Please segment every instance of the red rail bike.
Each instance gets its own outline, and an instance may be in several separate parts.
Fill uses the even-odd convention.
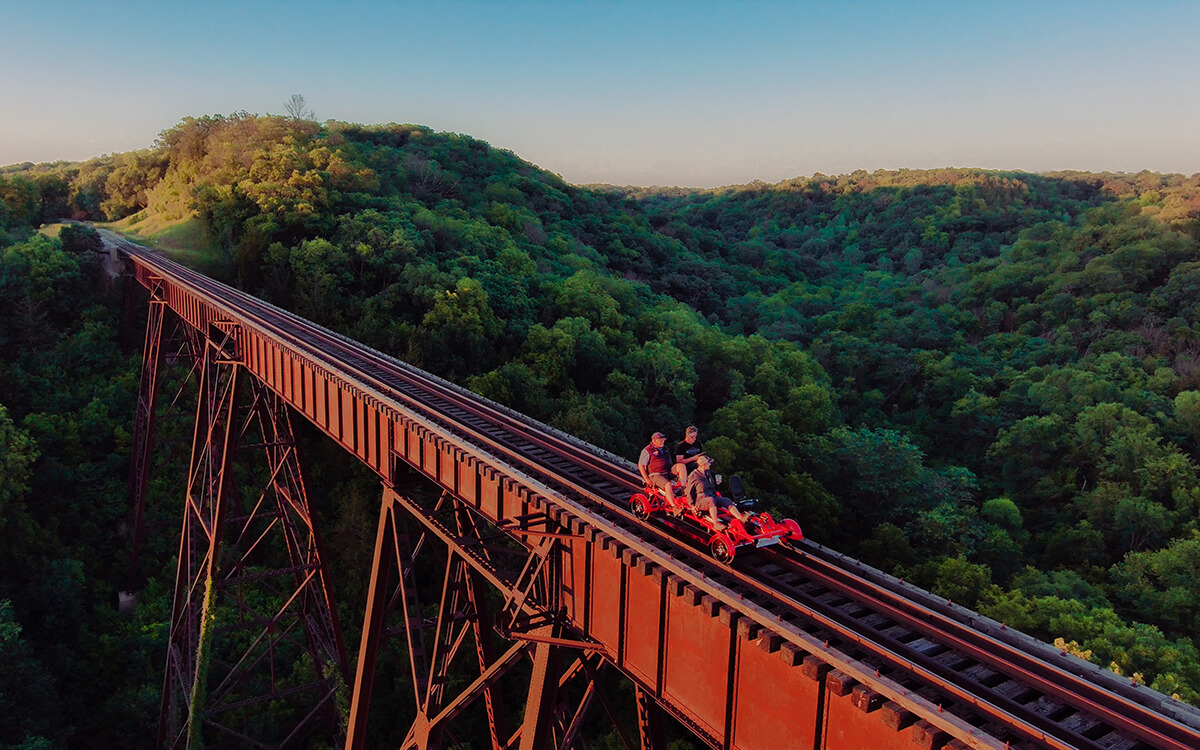
[[[763,547],[781,543],[788,545],[804,539],[799,523],[791,519],[776,520],[767,512],[752,513],[750,519],[744,523],[724,508],[718,508],[718,517],[724,525],[723,531],[716,529],[707,513],[697,512],[684,495],[682,483],[673,481],[671,498],[665,497],[659,488],[647,486],[632,495],[629,501],[630,510],[638,518],[644,520],[657,516],[670,519],[671,525],[680,529],[708,547],[714,559],[724,564],[731,563],[739,549],[747,547]],[[737,476],[730,478],[730,501],[747,510],[755,502],[746,498],[743,486]]]

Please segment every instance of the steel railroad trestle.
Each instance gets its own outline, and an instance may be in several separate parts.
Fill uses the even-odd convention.
[[[158,746],[191,748],[206,739],[215,744],[260,744],[263,723],[287,745],[325,727],[336,734],[339,723],[335,700],[347,682],[345,653],[335,607],[288,410],[276,394],[245,378],[235,353],[237,325],[214,320],[204,338],[193,338],[199,387],[181,533],[160,712]],[[129,486],[139,492],[133,505],[140,529],[146,479],[135,474]],[[293,664],[307,654],[308,670],[302,675],[292,671]],[[153,370],[162,365],[160,356],[147,356],[145,366]],[[149,453],[149,435],[134,442]],[[158,373],[151,373],[142,382],[158,382]],[[291,709],[267,708],[273,704],[288,704]]]
[[[803,737],[816,737],[816,718],[789,720],[800,695],[822,690],[821,673],[800,669],[807,650],[768,636],[770,616],[628,530],[598,516],[581,500],[568,498],[449,429],[405,407],[373,384],[304,352],[255,321],[238,319],[234,329],[236,354],[230,357],[244,376],[266,388],[375,471],[390,489],[399,466],[408,466],[434,482],[480,520],[529,551],[525,566],[509,584],[476,565],[477,574],[506,594],[498,629],[523,649],[531,650],[532,665],[523,723],[515,735],[497,740],[497,746],[545,747],[559,744],[580,721],[556,722],[545,717],[564,713],[547,707],[559,691],[546,690],[564,651],[579,651],[584,662],[601,660],[618,668],[640,692],[646,722],[637,736],[649,742],[662,737],[660,712],[665,711],[713,747],[804,747]],[[215,323],[236,319],[236,311],[176,278],[163,283],[170,308],[194,330],[210,331]],[[378,606],[366,622],[351,702],[347,746],[362,747],[372,672],[362,658],[364,648],[378,648],[379,632],[367,632],[381,613]],[[370,602],[391,596],[384,571],[377,568],[388,559],[377,547]],[[134,275],[143,283],[167,276],[166,269],[133,255]],[[434,733],[421,728],[437,717],[425,717],[409,730],[414,746],[432,746]],[[430,679],[413,681],[428,693],[438,666],[431,665]],[[489,663],[484,686],[501,670]],[[584,674],[601,674],[600,661]],[[419,518],[415,505],[407,506],[409,513]],[[198,598],[195,584],[186,590]]]
[[[495,405],[457,406],[474,414],[454,418],[410,395],[379,355],[127,244],[134,277],[206,343],[205,367],[226,368],[277,415],[303,417],[377,474],[383,489],[356,671],[333,659],[329,673],[345,675],[345,747],[358,748],[373,742],[368,726],[372,705],[381,705],[380,675],[408,684],[413,700],[370,722],[400,721],[402,747],[427,748],[481,741],[485,731],[492,748],[580,748],[589,707],[601,705],[627,747],[665,748],[667,715],[713,748],[737,748],[972,747],[1074,747],[1019,717],[989,705],[986,723],[972,709],[976,696],[951,682],[931,690],[917,683],[938,673],[886,648],[787,596],[760,585],[753,595],[691,551],[673,544],[663,530],[648,529],[601,497],[624,485],[627,469],[576,446],[549,450],[569,462],[599,457],[598,480],[578,481],[509,451],[505,440],[467,422],[493,419]],[[237,427],[201,435],[199,425],[231,424],[240,411],[226,404],[226,421],[198,413],[195,449],[208,456],[200,501],[190,490],[179,565],[192,565],[177,585],[175,623],[200,633],[173,643],[167,677],[201,695],[204,654],[221,650],[203,632],[204,586],[221,578],[219,514],[236,515],[228,498],[246,495],[223,483],[226,463],[213,458],[247,442]],[[307,641],[317,645],[336,640],[337,624],[327,579],[322,578],[309,618],[319,624]],[[631,735],[620,723],[624,712],[602,686],[618,673],[631,683],[638,732]],[[219,730],[208,703],[175,699],[186,711],[185,723],[171,725],[164,692],[164,722],[179,731],[189,723]],[[549,432],[518,425],[514,415],[496,415],[517,441],[552,441]],[[323,565],[315,519],[310,511],[297,526],[310,529],[308,570]],[[262,684],[252,672],[262,660],[239,659],[247,684]],[[307,721],[335,700],[321,693],[308,706]],[[470,716],[482,716],[472,737],[457,736]],[[429,393],[448,392],[449,386],[430,378]],[[1188,747],[1172,740],[1132,747]],[[287,465],[302,477],[297,457]],[[147,347],[146,362],[162,360]],[[840,634],[831,643],[821,627]],[[263,746],[287,743],[277,735]],[[884,671],[873,654],[889,660]],[[402,654],[403,665],[384,656]]]

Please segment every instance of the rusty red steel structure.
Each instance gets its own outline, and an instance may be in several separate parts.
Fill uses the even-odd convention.
[[[502,712],[493,709],[492,744],[495,748],[569,746],[594,695],[603,705],[608,700],[595,686],[609,664],[635,683],[641,736],[630,741],[661,748],[663,710],[714,746],[746,748],[790,746],[815,730],[816,716],[795,721],[794,684],[824,675],[802,669],[806,652],[793,644],[760,638],[762,627],[733,592],[713,590],[680,563],[674,571],[650,560],[642,543],[488,452],[408,409],[373,386],[249,319],[180,278],[168,277],[169,264],[132,254],[135,278],[147,288],[160,288],[163,301],[188,327],[206,334],[206,370],[231,369],[258,383],[376,472],[385,485],[375,563],[348,719],[347,747],[365,747],[375,654],[384,635],[387,600],[404,598],[404,583],[391,580],[389,570],[409,571],[401,535],[391,532],[398,507],[472,570],[447,575],[436,637],[452,622],[484,623],[480,580],[504,597],[495,621],[513,645],[495,656],[476,646],[480,676],[456,697],[443,696],[447,664],[460,651],[463,633],[433,651],[427,676],[414,674],[418,713],[404,747],[437,747],[455,713],[478,696],[495,705],[499,699],[494,685],[524,657],[531,663],[522,721],[505,737]],[[203,653],[206,643],[198,613],[204,601],[201,583],[221,577],[212,571],[219,547],[225,461],[236,438],[232,412],[222,420],[211,395],[201,395],[194,451],[208,461],[192,458],[206,499],[189,499],[189,524],[185,524],[162,721],[179,739],[198,722],[177,718],[189,681],[194,695],[205,678],[187,648]],[[444,527],[434,510],[391,489],[403,464],[440,486],[447,502],[517,542],[526,559],[518,570],[497,563],[478,538]],[[569,712],[560,704],[572,680],[585,683],[582,700]],[[412,632],[428,628],[406,609],[410,654],[423,653]],[[203,543],[189,541],[200,529]]]
[[[159,747],[193,747],[206,733],[236,744],[259,744],[253,728],[269,704],[303,696],[298,716],[276,710],[269,723],[284,744],[340,724],[335,701],[347,682],[347,661],[329,583],[288,410],[275,394],[244,378],[232,351],[237,327],[217,323],[203,336],[185,335],[193,350],[199,387],[160,711]],[[136,579],[136,551],[144,530],[144,500],[152,438],[153,409],[162,363],[163,299],[152,293],[135,446],[130,485],[134,494],[134,551],[130,579]],[[259,496],[249,504],[237,485],[238,454],[261,451],[257,469],[264,478]],[[308,654],[312,675],[297,681],[289,670],[298,652]],[[152,292],[164,289],[160,282],[151,282]]]
[[[131,501],[130,533],[132,540],[127,589],[131,593],[140,588],[138,555],[145,530],[145,501],[150,472],[149,465],[153,443],[154,421],[163,365],[164,323],[167,316],[160,283],[152,283],[150,287],[146,331],[137,405],[135,410],[134,441],[131,451],[128,493]]]
[[[906,687],[785,623],[780,617],[689,567],[688,563],[591,510],[585,502],[555,490],[492,450],[413,406],[370,374],[344,364],[289,329],[241,308],[238,293],[220,294],[167,261],[127,248],[134,276],[157,300],[204,340],[203,367],[160,731],[160,746],[179,746],[200,731],[244,739],[248,734],[220,720],[283,691],[254,672],[265,660],[251,647],[231,651],[203,628],[214,597],[243,601],[221,589],[255,572],[257,541],[245,552],[249,529],[255,512],[238,507],[230,468],[251,422],[237,407],[239,393],[250,393],[263,445],[277,449],[266,487],[305,532],[288,536],[292,595],[307,629],[293,644],[306,645],[318,675],[295,729],[276,744],[304,735],[333,703],[335,677],[341,673],[350,700],[345,712],[345,747],[372,745],[368,723],[384,641],[402,638],[413,702],[403,709],[409,727],[401,748],[483,745],[483,737],[456,737],[456,722],[468,709],[485,715],[486,743],[496,750],[581,747],[588,710],[597,704],[609,715],[627,747],[665,748],[668,715],[713,748],[814,748],[1007,747],[1005,743]],[[378,475],[383,487],[366,608],[354,672],[338,649],[340,637],[314,515],[308,510],[290,416],[305,419]],[[632,683],[638,734],[626,733],[605,683],[618,673]],[[257,639],[233,638],[235,645],[259,644],[279,626],[270,616]],[[413,474],[428,480],[437,492],[410,491]],[[432,575],[441,581],[433,601],[421,602]],[[204,659],[216,653],[244,654],[235,662]],[[148,343],[146,363],[160,360]],[[282,468],[296,480],[280,485]],[[161,331],[161,312],[149,324]]]

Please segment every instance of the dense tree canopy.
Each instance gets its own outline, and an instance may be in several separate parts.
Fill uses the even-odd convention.
[[[962,169],[861,172],[701,191],[575,186],[482,141],[412,125],[368,126],[236,113],[186,119],[163,134],[154,149],[76,164],[22,165],[0,171],[0,404],[0,555],[5,561],[0,606],[0,667],[46,675],[16,705],[40,716],[86,689],[63,681],[73,657],[47,647],[120,631],[142,653],[152,652],[153,618],[114,622],[80,615],[80,626],[33,605],[38,593],[17,583],[36,565],[87,608],[112,581],[113,556],[100,554],[102,524],[119,518],[121,470],[133,390],[132,365],[112,348],[112,315],[88,293],[96,284],[88,233],[70,228],[55,240],[31,232],[59,215],[110,221],[192,249],[180,257],[261,296],[622,455],[633,457],[654,429],[676,435],[695,423],[723,472],[741,474],[754,494],[802,523],[808,535],[1030,632],[1195,703],[1200,701],[1196,572],[1200,503],[1200,176],[1063,173],[1039,175]],[[40,721],[0,726],[0,744],[37,736],[60,743],[90,720],[82,714],[61,732]],[[361,538],[373,517],[347,500],[331,512],[340,537]],[[148,721],[133,675],[128,690],[104,709]],[[16,700],[0,685],[0,716]],[[364,564],[347,550],[347,570]]]

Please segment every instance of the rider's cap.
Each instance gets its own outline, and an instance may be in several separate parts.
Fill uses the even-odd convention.
[[[663,433],[659,432],[655,432],[651,437],[651,439],[665,439],[665,435]]]

